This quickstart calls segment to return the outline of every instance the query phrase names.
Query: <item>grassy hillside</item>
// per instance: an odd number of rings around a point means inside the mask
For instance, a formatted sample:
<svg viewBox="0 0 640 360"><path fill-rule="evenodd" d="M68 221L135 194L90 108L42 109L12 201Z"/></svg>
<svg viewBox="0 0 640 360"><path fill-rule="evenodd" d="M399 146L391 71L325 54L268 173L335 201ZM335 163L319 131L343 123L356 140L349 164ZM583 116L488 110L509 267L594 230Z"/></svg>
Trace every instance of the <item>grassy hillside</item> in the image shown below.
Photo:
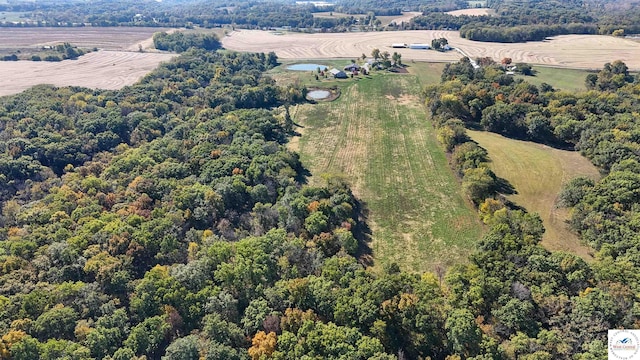
<svg viewBox="0 0 640 360"><path fill-rule="evenodd" d="M554 88L569 91L586 91L585 83L585 79L589 72L585 70L548 67L534 66L533 68L536 72L535 76L526 76L518 75L517 78L521 78L532 84L538 85L545 83L552 85Z"/></svg>
<svg viewBox="0 0 640 360"><path fill-rule="evenodd" d="M301 154L302 160L314 176L311 181L321 181L318 177L322 173L342 174L348 179L357 195L366 203L372 238L371 245L375 267L394 261L404 268L417 271L429 270L465 261L483 230L475 213L460 195L459 185L449 169L445 155L438 145L418 95L421 84L416 75L377 74L372 77L343 83L342 96L334 102L300 106L293 113L294 120L304 127L298 129L303 135L291 145ZM416 68L422 75L429 73L428 68ZM432 81L425 75L424 81Z"/></svg>
<svg viewBox="0 0 640 360"><path fill-rule="evenodd" d="M491 168L497 176L507 179L516 190L518 194L507 196L510 200L532 212L538 212L543 220L546 231L542 243L548 250L560 250L575 253L586 259L590 259L589 248L580 244L578 237L573 233L569 231L564 221L567 217L567 212L563 209L557 209L555 205L557 197L563 183L580 175L585 175L596 179L599 175L597 169L585 158L576 152L559 150L535 143L510 139L489 132L467 131L472 138L488 151L491 161Z"/></svg>

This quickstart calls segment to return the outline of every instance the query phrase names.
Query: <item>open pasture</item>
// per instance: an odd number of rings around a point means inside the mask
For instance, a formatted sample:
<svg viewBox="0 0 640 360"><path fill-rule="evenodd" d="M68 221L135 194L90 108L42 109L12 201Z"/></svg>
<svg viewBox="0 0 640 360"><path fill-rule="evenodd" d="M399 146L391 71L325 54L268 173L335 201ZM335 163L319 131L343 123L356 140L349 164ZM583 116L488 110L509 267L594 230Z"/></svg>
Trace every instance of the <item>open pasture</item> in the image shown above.
<svg viewBox="0 0 640 360"><path fill-rule="evenodd" d="M0 63L0 96L15 94L39 84L51 84L57 86L78 86L103 89L118 89L134 83L158 66L160 62L169 61L175 54L148 53L109 51L99 51L87 54L75 60L67 60L59 62L38 62L28 61L6 62Z"/></svg>
<svg viewBox="0 0 640 360"><path fill-rule="evenodd" d="M282 35L274 35L265 31L251 30L233 31L222 39L223 46L229 50L266 52L273 51L283 59L357 58L363 54L369 56L374 48L386 51L400 53L405 64L408 60L425 61L441 61L446 62L455 61L460 58L460 54L452 51L443 53L431 50L395 49L391 48L392 43L430 43L432 39L446 37L452 46L459 48L471 57L490 57L497 61L508 56L514 62L522 62L570 68L591 69L599 69L607 62L622 60L633 70L640 70L640 44L631 40L600 35L569 35L557 36L548 41L511 44L476 42L461 38L457 31L430 30L412 31L391 31L385 32L309 34L295 33L286 33Z"/></svg>
<svg viewBox="0 0 640 360"><path fill-rule="evenodd" d="M405 269L419 272L465 262L482 233L482 227L474 210L461 196L460 186L449 168L445 154L438 144L425 110L417 95L421 86L432 81L435 76L418 79L420 75L440 69L424 67L408 74L378 74L353 80L344 80L340 86L343 92L337 101L297 106L292 112L293 120L303 126L295 129L303 134L290 143L292 148L300 153L303 163L314 176L310 179L311 183L322 183L322 173L342 175L350 184L355 193L365 204L368 215L367 222L371 229L371 247L375 268L394 261Z"/></svg>
<svg viewBox="0 0 640 360"><path fill-rule="evenodd" d="M516 78L520 78L530 83L538 86L544 83L552 85L555 89L575 92L580 91L586 91L585 79L589 72L584 70L560 68L540 66L534 66L535 76L516 75Z"/></svg>
<svg viewBox="0 0 640 360"><path fill-rule="evenodd" d="M595 179L599 178L599 172L589 161L577 152L556 149L540 144L506 138L494 133L467 130L470 137L487 150L491 161L490 166L496 175L509 181L518 193L506 197L531 212L537 212L542 218L546 231L541 244L551 251L564 251L576 254L587 260L593 259L589 248L581 244L579 238L569 230L565 221L569 217L566 209L557 208L556 201L559 193L566 182L578 176L587 176Z"/></svg>

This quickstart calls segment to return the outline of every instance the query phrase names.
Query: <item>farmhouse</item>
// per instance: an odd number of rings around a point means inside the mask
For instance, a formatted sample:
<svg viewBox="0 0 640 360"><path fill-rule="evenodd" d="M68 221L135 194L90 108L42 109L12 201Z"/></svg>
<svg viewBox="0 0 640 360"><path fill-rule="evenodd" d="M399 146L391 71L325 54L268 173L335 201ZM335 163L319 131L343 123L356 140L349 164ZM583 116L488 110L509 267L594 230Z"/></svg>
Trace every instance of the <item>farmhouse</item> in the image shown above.
<svg viewBox="0 0 640 360"><path fill-rule="evenodd" d="M425 44L416 43L412 44L409 44L409 48L412 49L422 49L424 50L429 49L432 47L428 44Z"/></svg>
<svg viewBox="0 0 640 360"><path fill-rule="evenodd" d="M347 78L347 74L343 71L334 68L330 70L330 72L334 77L335 78L343 79Z"/></svg>
<svg viewBox="0 0 640 360"><path fill-rule="evenodd" d="M352 72L357 71L360 69L360 66L354 63L352 63L344 67L344 71L348 71Z"/></svg>

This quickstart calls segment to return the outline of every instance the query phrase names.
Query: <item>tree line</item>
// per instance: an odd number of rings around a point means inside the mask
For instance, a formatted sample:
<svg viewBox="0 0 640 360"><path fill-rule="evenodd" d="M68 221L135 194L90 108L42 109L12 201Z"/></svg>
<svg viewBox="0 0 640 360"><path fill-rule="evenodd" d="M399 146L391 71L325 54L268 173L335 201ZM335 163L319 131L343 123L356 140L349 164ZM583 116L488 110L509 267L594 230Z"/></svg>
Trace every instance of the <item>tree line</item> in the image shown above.
<svg viewBox="0 0 640 360"><path fill-rule="evenodd" d="M607 345L606 329L633 326L639 322L637 316L627 312L640 301L635 294L638 288L635 272L640 265L637 261L638 242L634 235L638 230L633 219L637 216L639 160L637 139L632 135L638 130L633 114L638 111L637 91L639 82L621 61L606 64L598 74L591 74L585 79L589 92L575 93L559 91L544 83L539 87L505 75L503 67L485 59L476 60L482 67L476 70L465 57L459 62L445 67L440 85L426 87L424 94L438 132L438 138L450 154L452 166L460 176L463 188L477 206L482 220L493 228L482 240L479 253L471 256L472 262L483 270L483 274L502 278L494 284L499 286L512 285L501 294L509 293L514 298L502 300L502 307L486 304L486 297L476 303L489 308L475 310L483 336L489 334L508 358L556 358L561 357L587 359L605 357ZM478 127L512 137L546 143L552 146L574 147L601 169L604 177L598 181L586 178L577 178L569 182L559 196L559 206L572 208L569 224L594 251L596 261L590 265L575 256L558 252L544 255L537 246L529 248L543 229L536 215L526 214L503 199L494 175L488 169L486 151L468 139L464 125ZM579 264L581 280L573 285L555 278L555 271L542 265L540 255L567 261L561 273L577 275L570 269ZM545 338L551 335L566 346L567 355L556 354L545 345ZM536 272L553 279L545 285L528 286L520 276L530 271L527 282L537 278ZM503 227L495 225L512 216L521 217L526 225L520 228L512 223ZM585 303L595 299L599 304L583 313ZM483 281L482 290L492 294L489 283ZM551 290L561 283L568 287L561 291ZM473 290L460 279L468 292ZM557 304L567 308L558 312ZM523 230L539 233L522 234ZM572 297L570 288L578 293ZM583 321L582 326L573 321Z"/></svg>

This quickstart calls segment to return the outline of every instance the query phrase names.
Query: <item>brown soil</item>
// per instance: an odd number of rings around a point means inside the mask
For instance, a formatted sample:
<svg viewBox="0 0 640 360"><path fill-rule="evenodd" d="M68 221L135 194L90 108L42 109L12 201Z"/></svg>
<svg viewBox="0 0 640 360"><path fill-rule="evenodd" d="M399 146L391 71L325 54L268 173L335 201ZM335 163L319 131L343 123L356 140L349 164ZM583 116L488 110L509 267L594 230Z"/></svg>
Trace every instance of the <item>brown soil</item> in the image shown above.
<svg viewBox="0 0 640 360"><path fill-rule="evenodd" d="M87 54L76 60L67 60L59 62L36 62L30 61L2 62L0 68L0 96L15 94L39 84L51 84L57 86L78 86L103 89L119 89L127 85L131 85L158 66L161 62L169 60L176 55L169 54L111 51L100 51Z"/></svg>

